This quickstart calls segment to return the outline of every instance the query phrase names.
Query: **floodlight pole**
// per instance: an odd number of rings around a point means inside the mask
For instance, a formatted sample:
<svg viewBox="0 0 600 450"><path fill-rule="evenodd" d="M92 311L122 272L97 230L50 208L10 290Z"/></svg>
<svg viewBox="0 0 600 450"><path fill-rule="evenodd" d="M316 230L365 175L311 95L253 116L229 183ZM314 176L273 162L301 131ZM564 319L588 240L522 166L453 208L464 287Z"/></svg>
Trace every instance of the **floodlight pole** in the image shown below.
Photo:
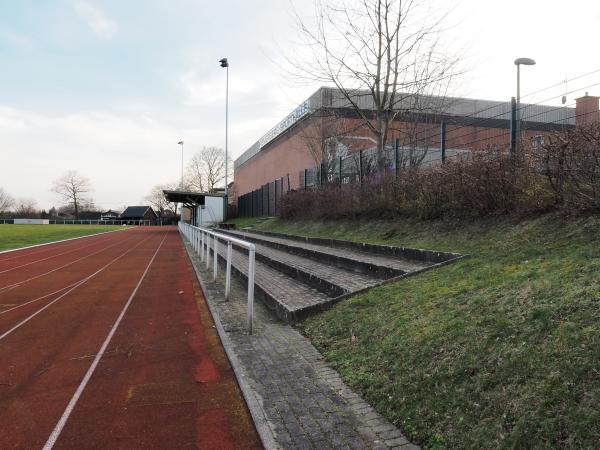
<svg viewBox="0 0 600 450"><path fill-rule="evenodd" d="M181 161L181 174L180 185L180 189L183 190L183 184L184 164L184 142L183 140L178 142L178 145L181 145L182 158Z"/></svg>
<svg viewBox="0 0 600 450"><path fill-rule="evenodd" d="M176 144L181 145L182 158L181 161L181 173L180 186L180 190L183 190L183 184L184 164L184 141L182 140ZM183 204L182 202L181 209L181 213L180 211L181 217L181 221L183 221ZM176 205L176 209L177 211L177 207Z"/></svg>
<svg viewBox="0 0 600 450"><path fill-rule="evenodd" d="M225 189L224 191L227 199L228 193L228 78L229 64L227 58L223 58L219 61L221 67L226 69L226 100L225 135Z"/></svg>

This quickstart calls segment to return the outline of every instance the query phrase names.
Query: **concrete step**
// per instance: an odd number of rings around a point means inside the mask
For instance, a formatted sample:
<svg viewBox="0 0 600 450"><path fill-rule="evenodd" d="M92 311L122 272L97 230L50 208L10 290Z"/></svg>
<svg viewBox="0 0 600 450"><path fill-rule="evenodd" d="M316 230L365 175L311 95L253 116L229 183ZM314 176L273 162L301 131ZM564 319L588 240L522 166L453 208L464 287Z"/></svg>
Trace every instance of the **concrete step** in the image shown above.
<svg viewBox="0 0 600 450"><path fill-rule="evenodd" d="M387 255L365 250L358 248L349 248L305 241L296 240L294 236L277 235L245 230L230 230L225 232L233 236L252 242L293 254L309 258L316 261L325 262L346 270L364 274L384 280L424 269L435 263L416 259L413 259L396 254Z"/></svg>
<svg viewBox="0 0 600 450"><path fill-rule="evenodd" d="M335 266L326 262L322 262L303 256L298 255L264 245L256 242L256 259L283 273L308 285L322 292L331 297L336 297L351 293L379 283L382 278L367 274L359 273Z"/></svg>
<svg viewBox="0 0 600 450"><path fill-rule="evenodd" d="M297 279L293 278L261 261L257 257L255 265L255 296L260 299L282 320L286 322L292 322L301 318L308 312L322 307L332 302L334 298ZM247 252L234 247L232 251L232 273L247 281L248 261ZM227 248L222 241L218 247L218 255L223 264L226 260L226 252ZM212 240L211 242L211 259L212 257Z"/></svg>

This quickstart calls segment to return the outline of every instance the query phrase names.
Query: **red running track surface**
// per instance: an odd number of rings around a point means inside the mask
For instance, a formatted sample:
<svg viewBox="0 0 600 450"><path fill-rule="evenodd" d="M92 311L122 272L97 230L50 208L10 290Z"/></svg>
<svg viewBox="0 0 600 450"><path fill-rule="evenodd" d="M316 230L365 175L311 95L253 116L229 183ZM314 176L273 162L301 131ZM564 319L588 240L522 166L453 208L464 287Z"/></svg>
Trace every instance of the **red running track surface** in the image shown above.
<svg viewBox="0 0 600 450"><path fill-rule="evenodd" d="M155 448L248 449L261 448L259 439L218 336L177 229L156 227L135 229L77 241L79 247L60 245L42 254L25 250L21 258L12 260L18 265L50 256L55 257L0 275L0 448Z"/></svg>

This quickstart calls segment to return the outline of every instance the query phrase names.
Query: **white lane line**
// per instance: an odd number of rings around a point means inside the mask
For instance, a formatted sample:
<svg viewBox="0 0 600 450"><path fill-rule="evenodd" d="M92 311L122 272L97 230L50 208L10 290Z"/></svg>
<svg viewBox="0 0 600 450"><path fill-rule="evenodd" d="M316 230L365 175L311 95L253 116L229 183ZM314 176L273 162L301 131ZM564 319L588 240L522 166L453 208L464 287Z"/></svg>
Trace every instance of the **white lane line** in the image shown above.
<svg viewBox="0 0 600 450"><path fill-rule="evenodd" d="M114 230L98 233L66 239L38 244L19 248L0 251L0 255L15 252L51 245L71 241L81 239L89 238L99 236L105 234L126 231L130 229L137 228L136 226L132 228ZM0 262L6 261L10 259L0 259Z"/></svg>
<svg viewBox="0 0 600 450"><path fill-rule="evenodd" d="M86 280L87 277L86 277L75 282L51 293L45 295L26 302L5 310L1 311L0 312L0 316L9 312L25 306L51 296L55 294L57 294L85 280Z"/></svg>
<svg viewBox="0 0 600 450"><path fill-rule="evenodd" d="M57 302L95 276L104 270L115 262L120 259L124 256L132 251L144 242L152 237L152 235L137 244L111 261L107 264L92 274L87 277L76 285L72 287L61 295L32 314L7 331L0 335L0 341L7 337L13 332L28 322L42 312Z"/></svg>
<svg viewBox="0 0 600 450"><path fill-rule="evenodd" d="M78 251L100 243L102 242L93 242L93 243L77 248L73 249L53 255L37 260L23 264L19 266L11 267L11 268L0 271L0 274L2 274L16 270L25 267L41 262L60 256Z"/></svg>
<svg viewBox="0 0 600 450"><path fill-rule="evenodd" d="M51 450L59 437L75 406L88 383L105 351L124 316L129 306L133 300L143 281L165 240L168 234L166 233L151 259L133 291L102 345L100 349L73 396L68 404L61 417L43 448L45 450Z"/></svg>
<svg viewBox="0 0 600 450"><path fill-rule="evenodd" d="M50 274L83 260L102 252L119 244L124 241L120 240L115 243L97 251L73 261L62 266L60 266L47 272L29 278L15 283L0 287L0 295L12 288L17 287L24 284L39 278Z"/></svg>

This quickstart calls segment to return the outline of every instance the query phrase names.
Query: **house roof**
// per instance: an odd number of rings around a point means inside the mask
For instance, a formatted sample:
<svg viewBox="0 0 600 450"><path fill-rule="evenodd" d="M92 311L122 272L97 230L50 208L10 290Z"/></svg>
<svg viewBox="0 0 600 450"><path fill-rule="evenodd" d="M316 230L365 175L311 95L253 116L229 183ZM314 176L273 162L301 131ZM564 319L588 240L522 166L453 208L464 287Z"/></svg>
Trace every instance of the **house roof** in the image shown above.
<svg viewBox="0 0 600 450"><path fill-rule="evenodd" d="M143 217L149 209L155 217L156 214L150 206L128 206L123 212L120 216L120 218L125 219Z"/></svg>

